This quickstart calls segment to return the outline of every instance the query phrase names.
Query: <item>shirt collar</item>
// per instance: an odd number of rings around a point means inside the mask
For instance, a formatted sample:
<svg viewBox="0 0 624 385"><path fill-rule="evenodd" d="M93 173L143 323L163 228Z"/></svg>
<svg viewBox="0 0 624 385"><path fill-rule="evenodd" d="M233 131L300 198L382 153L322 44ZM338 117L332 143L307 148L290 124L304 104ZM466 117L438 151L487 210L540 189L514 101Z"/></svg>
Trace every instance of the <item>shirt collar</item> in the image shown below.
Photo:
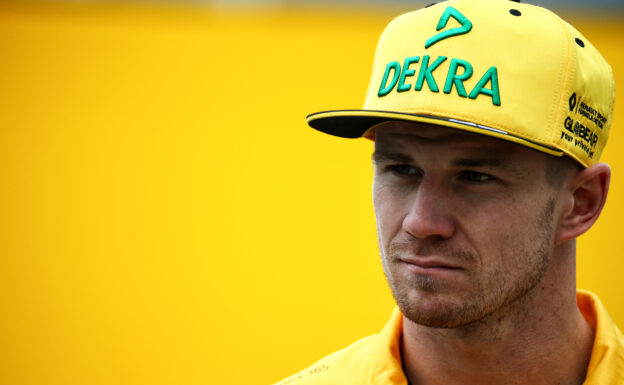
<svg viewBox="0 0 624 385"><path fill-rule="evenodd" d="M624 384L624 337L612 320L596 295L587 291L577 290L577 305L588 323L595 331L595 339L584 385ZM403 317L399 309L395 308L390 319L382 330L374 347L375 351L371 357L369 377L369 383L376 385L388 384L401 385L407 385L407 380L403 372L400 346L402 337Z"/></svg>

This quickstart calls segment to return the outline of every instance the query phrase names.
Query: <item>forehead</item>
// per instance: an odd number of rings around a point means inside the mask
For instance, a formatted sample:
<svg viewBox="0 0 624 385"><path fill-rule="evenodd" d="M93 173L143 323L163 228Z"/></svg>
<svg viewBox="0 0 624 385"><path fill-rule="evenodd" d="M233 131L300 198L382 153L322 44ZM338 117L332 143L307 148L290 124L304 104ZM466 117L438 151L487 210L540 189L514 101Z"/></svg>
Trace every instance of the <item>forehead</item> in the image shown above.
<svg viewBox="0 0 624 385"><path fill-rule="evenodd" d="M543 161L548 155L514 143L480 134L473 133L456 129L433 125L409 122L392 121L381 124L375 128L375 152L387 151L416 152L420 153L436 151L438 157L459 152L469 154L471 153L509 158L520 157L526 160Z"/></svg>
<svg viewBox="0 0 624 385"><path fill-rule="evenodd" d="M374 163L379 164L388 162L413 163L421 167L441 167L453 169L458 167L483 168L492 171L497 170L518 181L523 180L535 182L548 179L548 160L551 156L518 144L487 136L445 127L408 122L391 121L380 125L375 128L375 151L373 155Z"/></svg>

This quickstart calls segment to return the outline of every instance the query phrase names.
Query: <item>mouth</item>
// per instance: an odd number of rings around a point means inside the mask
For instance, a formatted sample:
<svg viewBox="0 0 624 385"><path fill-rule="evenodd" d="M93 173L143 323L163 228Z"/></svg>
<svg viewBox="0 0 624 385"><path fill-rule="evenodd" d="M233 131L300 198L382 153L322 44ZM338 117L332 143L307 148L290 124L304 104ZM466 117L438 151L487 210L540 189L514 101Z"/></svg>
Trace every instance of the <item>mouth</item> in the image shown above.
<svg viewBox="0 0 624 385"><path fill-rule="evenodd" d="M430 275L451 273L455 272L459 272L463 270L462 267L439 258L427 256L416 256L414 257L404 257L400 258L400 262L406 266L412 273L423 275Z"/></svg>

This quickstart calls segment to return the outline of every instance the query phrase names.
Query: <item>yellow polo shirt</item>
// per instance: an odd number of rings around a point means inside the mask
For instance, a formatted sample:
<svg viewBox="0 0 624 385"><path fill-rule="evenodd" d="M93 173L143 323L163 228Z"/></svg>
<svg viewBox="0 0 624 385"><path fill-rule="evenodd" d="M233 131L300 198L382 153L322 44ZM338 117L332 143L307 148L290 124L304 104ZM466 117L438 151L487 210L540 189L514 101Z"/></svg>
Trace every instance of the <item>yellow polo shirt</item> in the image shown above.
<svg viewBox="0 0 624 385"><path fill-rule="evenodd" d="M322 359L310 367L276 384L282 385L407 385L407 380L402 369L399 343L402 333L402 315L396 308L390 320L379 334L364 338L345 348ZM578 290L577 295L577 303L586 320L596 331L592 353L584 385L624 385L624 337L613 322L595 294Z"/></svg>

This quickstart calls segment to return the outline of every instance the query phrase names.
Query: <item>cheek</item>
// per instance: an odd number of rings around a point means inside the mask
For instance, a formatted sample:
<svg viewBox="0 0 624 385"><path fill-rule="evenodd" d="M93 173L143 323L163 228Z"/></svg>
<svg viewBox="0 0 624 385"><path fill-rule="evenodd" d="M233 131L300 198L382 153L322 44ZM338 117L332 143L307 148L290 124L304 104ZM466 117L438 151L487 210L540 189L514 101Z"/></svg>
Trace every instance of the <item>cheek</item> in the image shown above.
<svg viewBox="0 0 624 385"><path fill-rule="evenodd" d="M375 211L377 228L380 246L382 251L385 250L390 241L401 231L403 219L406 215L403 202L396 194L392 194L391 190L382 186L374 185L373 192L373 202Z"/></svg>
<svg viewBox="0 0 624 385"><path fill-rule="evenodd" d="M542 211L525 204L514 204L515 202L508 202L508 204L490 208L486 211L474 212L473 221L464 225L472 229L465 232L481 257L488 260L482 261L483 268L487 270L515 272L525 269L532 250L536 249L537 244L541 243L546 235L548 225L544 223L545 218Z"/></svg>

